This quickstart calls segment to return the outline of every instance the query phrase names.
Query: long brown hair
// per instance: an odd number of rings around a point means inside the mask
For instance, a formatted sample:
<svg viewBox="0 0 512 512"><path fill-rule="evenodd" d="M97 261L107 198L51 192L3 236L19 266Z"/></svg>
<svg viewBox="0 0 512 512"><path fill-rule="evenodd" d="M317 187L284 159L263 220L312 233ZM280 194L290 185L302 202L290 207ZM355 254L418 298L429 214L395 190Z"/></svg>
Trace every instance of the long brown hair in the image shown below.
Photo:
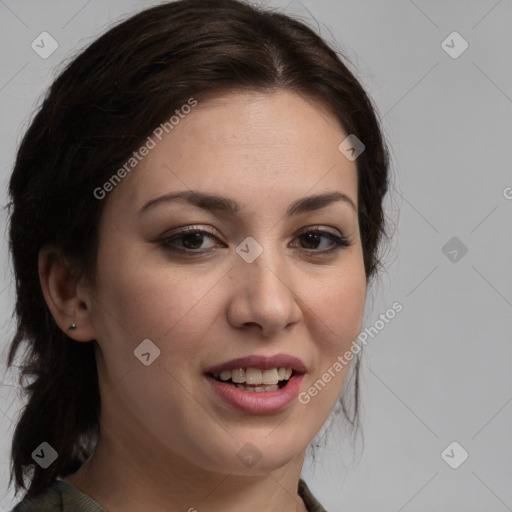
<svg viewBox="0 0 512 512"><path fill-rule="evenodd" d="M56 324L44 300L38 274L38 252L48 243L60 248L82 275L94 279L98 224L106 200L99 201L92 192L103 185L157 127L192 97L200 101L217 94L238 90L274 91L282 88L321 101L338 120L348 134L355 134L365 145L365 151L357 158L359 222L367 284L379 268L378 246L383 235L387 236L382 202L388 188L388 155L372 102L344 62L344 58L304 24L286 15L258 8L236 0L181 0L149 8L113 27L80 53L54 81L20 144L10 183L10 246L15 273L17 329L7 357L10 367L22 342L28 346L20 371L20 385L27 376L30 382L23 385L27 400L13 434L11 482L14 476L16 492L25 487L29 497L37 495L57 479L75 472L93 452L99 429L100 399L94 349L96 342L82 344L71 339ZM58 458L45 470L35 463L30 454L44 440L58 452ZM348 420L353 422L358 410L358 362L357 358L353 413Z"/></svg>

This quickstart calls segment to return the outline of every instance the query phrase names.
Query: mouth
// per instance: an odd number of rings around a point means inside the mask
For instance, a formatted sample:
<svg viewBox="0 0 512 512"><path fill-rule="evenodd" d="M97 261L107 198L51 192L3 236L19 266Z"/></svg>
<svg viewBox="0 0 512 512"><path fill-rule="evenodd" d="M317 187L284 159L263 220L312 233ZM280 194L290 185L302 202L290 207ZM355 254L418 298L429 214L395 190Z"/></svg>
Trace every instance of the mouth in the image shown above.
<svg viewBox="0 0 512 512"><path fill-rule="evenodd" d="M277 391L285 387L288 383L298 372L292 368L286 367L263 369L249 367L245 368L239 368L232 370L225 370L221 372L213 372L206 374L219 382L233 386L244 391L257 393Z"/></svg>
<svg viewBox="0 0 512 512"><path fill-rule="evenodd" d="M247 414L277 414L292 406L300 391L307 371L305 364L297 357L286 354L269 355L255 355L234 359L206 369L205 376L210 388L213 392L214 400L218 400L232 409Z"/></svg>
<svg viewBox="0 0 512 512"><path fill-rule="evenodd" d="M261 371L261 369L253 369L249 367L226 371L219 374L214 372L205 374L206 380L213 393L214 401L219 400L223 404L233 410L246 414L260 415L280 413L292 405L296 399L302 386L305 375L296 373L290 368L282 367ZM277 373L277 382L268 385L268 381L275 382ZM261 374L261 383L258 375ZM256 383L250 381L256 379Z"/></svg>

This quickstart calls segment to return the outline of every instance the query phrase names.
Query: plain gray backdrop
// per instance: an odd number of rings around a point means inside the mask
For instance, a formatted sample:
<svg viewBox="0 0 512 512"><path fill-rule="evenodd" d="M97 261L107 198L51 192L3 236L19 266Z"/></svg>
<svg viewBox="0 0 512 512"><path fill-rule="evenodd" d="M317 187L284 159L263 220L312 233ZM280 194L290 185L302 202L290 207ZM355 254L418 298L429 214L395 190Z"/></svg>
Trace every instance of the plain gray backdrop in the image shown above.
<svg viewBox="0 0 512 512"><path fill-rule="evenodd" d="M512 60L512 4L511 0L447 1L407 0L364 1L346 0L262 1L301 17L353 62L353 69L375 101L392 153L392 186L386 201L389 222L396 225L394 239L383 254L387 269L369 295L364 326L371 326L397 300L404 308L371 339L364 351L362 371L362 436L355 445L333 430L315 465L308 458L302 474L315 495L329 512L484 512L512 511L512 354L511 323L512 301ZM6 190L18 143L40 99L66 60L115 22L159 2L116 0L21 1L0 0L1 60L0 98L2 115L0 143L2 206L7 203ZM7 488L10 439L21 405L13 375L5 370L6 349L13 332L14 286L6 239L7 211L2 209L1 300L0 477L0 508L7 511L21 498ZM58 48L44 59L30 46L45 31L58 43Z"/></svg>

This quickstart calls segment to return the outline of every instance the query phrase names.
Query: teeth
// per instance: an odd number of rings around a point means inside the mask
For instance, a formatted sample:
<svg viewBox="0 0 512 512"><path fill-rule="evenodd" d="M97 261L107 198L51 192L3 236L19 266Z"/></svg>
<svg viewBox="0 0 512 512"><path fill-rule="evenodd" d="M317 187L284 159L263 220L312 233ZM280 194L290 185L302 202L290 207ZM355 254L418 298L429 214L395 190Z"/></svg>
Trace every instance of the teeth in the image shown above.
<svg viewBox="0 0 512 512"><path fill-rule="evenodd" d="M236 369L231 372L231 378L234 383L244 383L246 379L245 370L241 368L240 369Z"/></svg>
<svg viewBox="0 0 512 512"><path fill-rule="evenodd" d="M274 385L278 383L279 381L278 375L278 371L277 367L272 369L264 370L262 373L262 383L266 384L267 385Z"/></svg>
<svg viewBox="0 0 512 512"><path fill-rule="evenodd" d="M236 387L245 391L254 392L262 392L275 391L279 390L279 386L277 384L273 385L258 387L246 387L240 384L237 384Z"/></svg>
<svg viewBox="0 0 512 512"><path fill-rule="evenodd" d="M250 385L257 385L262 384L263 380L262 372L260 369L252 368L247 368L246 373L246 383ZM269 382L268 384L273 384Z"/></svg>
<svg viewBox="0 0 512 512"><path fill-rule="evenodd" d="M232 372L228 370L225 370L220 373L220 379L224 381L226 381L230 379L232 375Z"/></svg>
<svg viewBox="0 0 512 512"><path fill-rule="evenodd" d="M247 384L253 386L263 385L268 387L269 386L277 385L279 381L290 379L293 369L284 367L263 370L256 368L251 367L247 368L239 368L231 371L225 370L214 376L223 381L228 381L230 378L234 384ZM260 389L252 387L251 390L255 390Z"/></svg>

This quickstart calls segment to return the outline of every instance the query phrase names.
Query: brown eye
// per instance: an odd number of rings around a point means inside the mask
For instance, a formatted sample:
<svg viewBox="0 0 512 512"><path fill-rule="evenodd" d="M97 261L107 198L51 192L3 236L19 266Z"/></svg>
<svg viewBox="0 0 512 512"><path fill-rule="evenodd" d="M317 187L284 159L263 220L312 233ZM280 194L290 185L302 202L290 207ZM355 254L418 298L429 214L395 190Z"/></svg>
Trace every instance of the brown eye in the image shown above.
<svg viewBox="0 0 512 512"><path fill-rule="evenodd" d="M197 233L188 234L180 237L182 241L182 245L187 249L199 249L203 242L204 234L199 232L195 232Z"/></svg>
<svg viewBox="0 0 512 512"><path fill-rule="evenodd" d="M169 251L193 254L199 254L207 252L219 246L220 243L213 234L203 230L192 227L166 237L160 240L160 243L165 249ZM209 239L211 241L209 245L207 243Z"/></svg>
<svg viewBox="0 0 512 512"><path fill-rule="evenodd" d="M303 248L310 249L316 249L318 245L321 241L322 236L315 233L307 233L303 235L302 234L301 239L306 242L305 243L306 246Z"/></svg>
<svg viewBox="0 0 512 512"><path fill-rule="evenodd" d="M298 238L301 240L301 245L299 248L305 251L320 255L325 255L349 246L352 244L347 237L335 235L333 233L318 229L309 229L311 230L301 233ZM324 242L325 239L328 243Z"/></svg>

